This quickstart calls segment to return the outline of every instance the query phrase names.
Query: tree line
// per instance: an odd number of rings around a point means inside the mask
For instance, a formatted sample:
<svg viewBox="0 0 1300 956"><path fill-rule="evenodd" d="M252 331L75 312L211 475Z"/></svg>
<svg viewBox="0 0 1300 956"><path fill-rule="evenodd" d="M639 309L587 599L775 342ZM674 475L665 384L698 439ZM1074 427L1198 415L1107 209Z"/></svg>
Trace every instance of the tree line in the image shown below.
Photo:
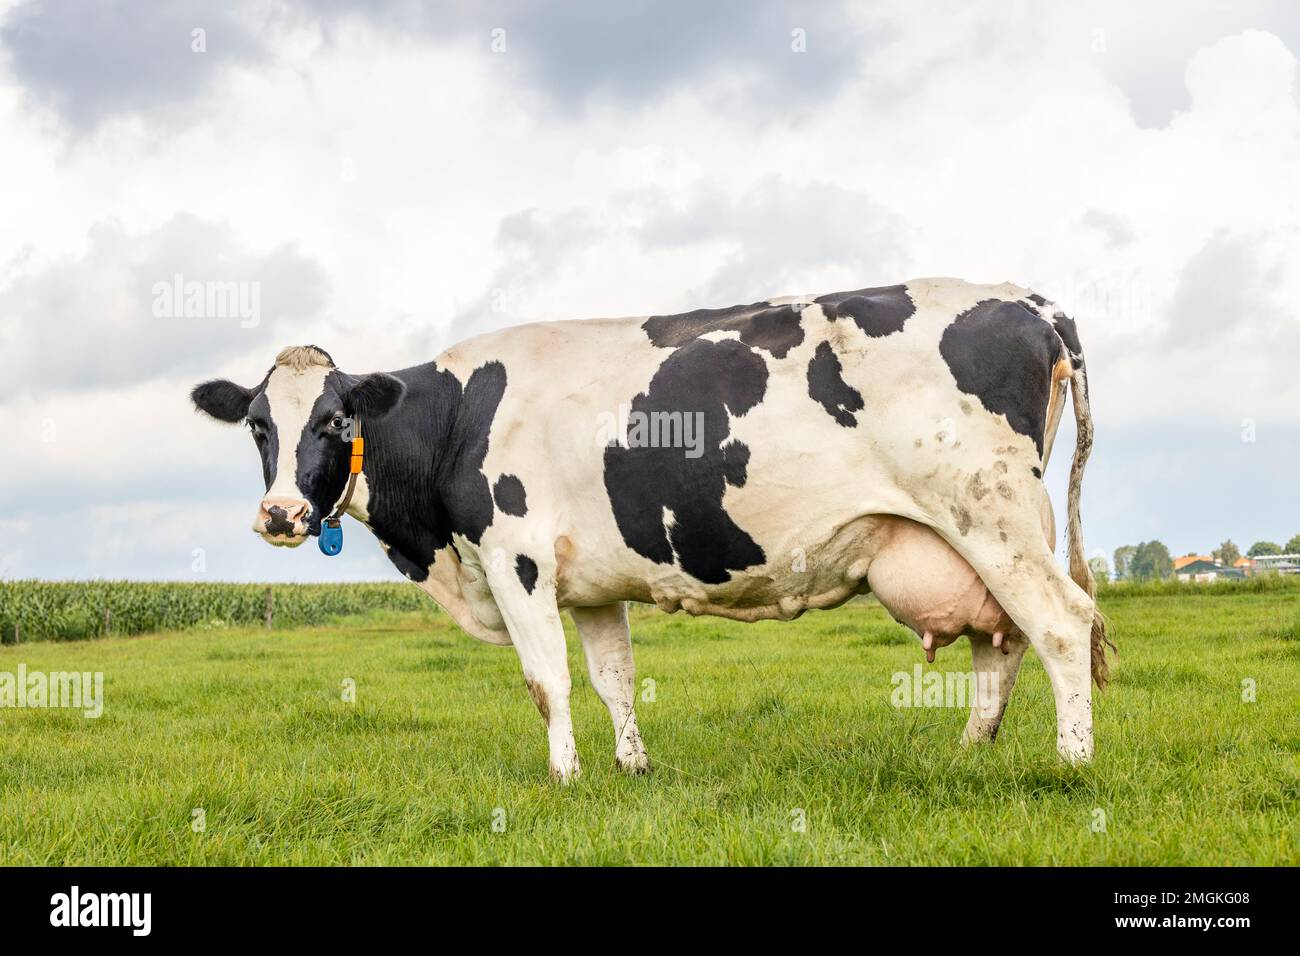
<svg viewBox="0 0 1300 956"><path fill-rule="evenodd" d="M1168 579L1174 575L1174 559L1166 545L1157 539L1135 545L1124 545L1115 550L1113 556L1113 574L1104 557L1094 557L1090 562L1095 576L1106 579L1141 581ZM1264 540L1254 542L1246 552L1246 556L1252 558L1270 555L1300 553L1300 534L1292 536L1284 545ZM1221 565L1232 567L1242 556L1238 546L1229 538L1210 553L1213 559Z"/></svg>

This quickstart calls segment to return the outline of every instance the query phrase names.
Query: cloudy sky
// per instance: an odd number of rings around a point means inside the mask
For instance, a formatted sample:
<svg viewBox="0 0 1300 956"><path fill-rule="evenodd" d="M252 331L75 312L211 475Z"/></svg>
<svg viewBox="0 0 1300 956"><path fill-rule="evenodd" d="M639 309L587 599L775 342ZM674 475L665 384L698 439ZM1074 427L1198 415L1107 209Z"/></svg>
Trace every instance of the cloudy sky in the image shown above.
<svg viewBox="0 0 1300 956"><path fill-rule="evenodd" d="M0 408L5 423L0 475L0 577L306 580L398 577L368 534L352 532L343 558L269 548L248 530L263 485L250 437L196 417L186 398L192 383L219 374L253 385L283 344L320 343L350 372L407 367L472 333L534 319L647 314L943 275L1029 284L1076 315L1091 366L1098 442L1085 484L1084 523L1090 553L1157 536L1177 553L1300 533L1295 487L1300 470L1300 88L1300 8L1291 0L1130 2L614 3L270 2L0 0ZM169 315L156 288L179 276L258 289L258 318ZM1061 455L1048 475L1060 512L1067 460ZM1068 414L1059 448L1073 447Z"/></svg>

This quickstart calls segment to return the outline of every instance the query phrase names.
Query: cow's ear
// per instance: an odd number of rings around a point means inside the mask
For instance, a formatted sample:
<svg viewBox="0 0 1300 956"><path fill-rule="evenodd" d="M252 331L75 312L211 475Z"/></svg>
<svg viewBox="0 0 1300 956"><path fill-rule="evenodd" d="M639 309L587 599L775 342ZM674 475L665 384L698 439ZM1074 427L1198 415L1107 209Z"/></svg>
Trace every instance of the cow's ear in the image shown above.
<svg viewBox="0 0 1300 956"><path fill-rule="evenodd" d="M212 380L198 385L192 390L191 397L197 409L218 420L230 423L237 423L245 418L255 392L226 380Z"/></svg>
<svg viewBox="0 0 1300 956"><path fill-rule="evenodd" d="M380 418L396 407L405 393L406 388L403 382L388 373L376 372L359 378L346 395L345 404L350 412L363 418L374 419Z"/></svg>

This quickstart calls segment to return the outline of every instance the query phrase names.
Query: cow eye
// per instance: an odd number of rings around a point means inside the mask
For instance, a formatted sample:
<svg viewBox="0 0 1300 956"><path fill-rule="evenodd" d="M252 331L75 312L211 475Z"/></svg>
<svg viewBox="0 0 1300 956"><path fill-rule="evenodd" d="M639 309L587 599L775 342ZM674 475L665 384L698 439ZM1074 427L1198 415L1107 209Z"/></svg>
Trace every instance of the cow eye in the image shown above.
<svg viewBox="0 0 1300 956"><path fill-rule="evenodd" d="M346 421L343 415L340 413L334 416L331 422L332 427L337 430L341 430L345 427Z"/></svg>

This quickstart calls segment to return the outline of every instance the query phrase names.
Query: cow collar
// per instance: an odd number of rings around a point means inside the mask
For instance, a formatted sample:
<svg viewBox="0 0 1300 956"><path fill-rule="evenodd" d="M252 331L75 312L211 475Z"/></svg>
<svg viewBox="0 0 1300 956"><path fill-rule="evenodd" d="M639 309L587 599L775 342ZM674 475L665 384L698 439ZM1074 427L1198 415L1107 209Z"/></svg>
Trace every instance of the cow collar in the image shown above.
<svg viewBox="0 0 1300 956"><path fill-rule="evenodd" d="M332 514L323 521L319 538L319 548L326 556L334 556L341 552L343 540L342 535L341 518L349 506L354 493L357 477L362 471L364 456L364 440L361 434L359 416L352 416L353 436L351 448L349 477L344 495Z"/></svg>

